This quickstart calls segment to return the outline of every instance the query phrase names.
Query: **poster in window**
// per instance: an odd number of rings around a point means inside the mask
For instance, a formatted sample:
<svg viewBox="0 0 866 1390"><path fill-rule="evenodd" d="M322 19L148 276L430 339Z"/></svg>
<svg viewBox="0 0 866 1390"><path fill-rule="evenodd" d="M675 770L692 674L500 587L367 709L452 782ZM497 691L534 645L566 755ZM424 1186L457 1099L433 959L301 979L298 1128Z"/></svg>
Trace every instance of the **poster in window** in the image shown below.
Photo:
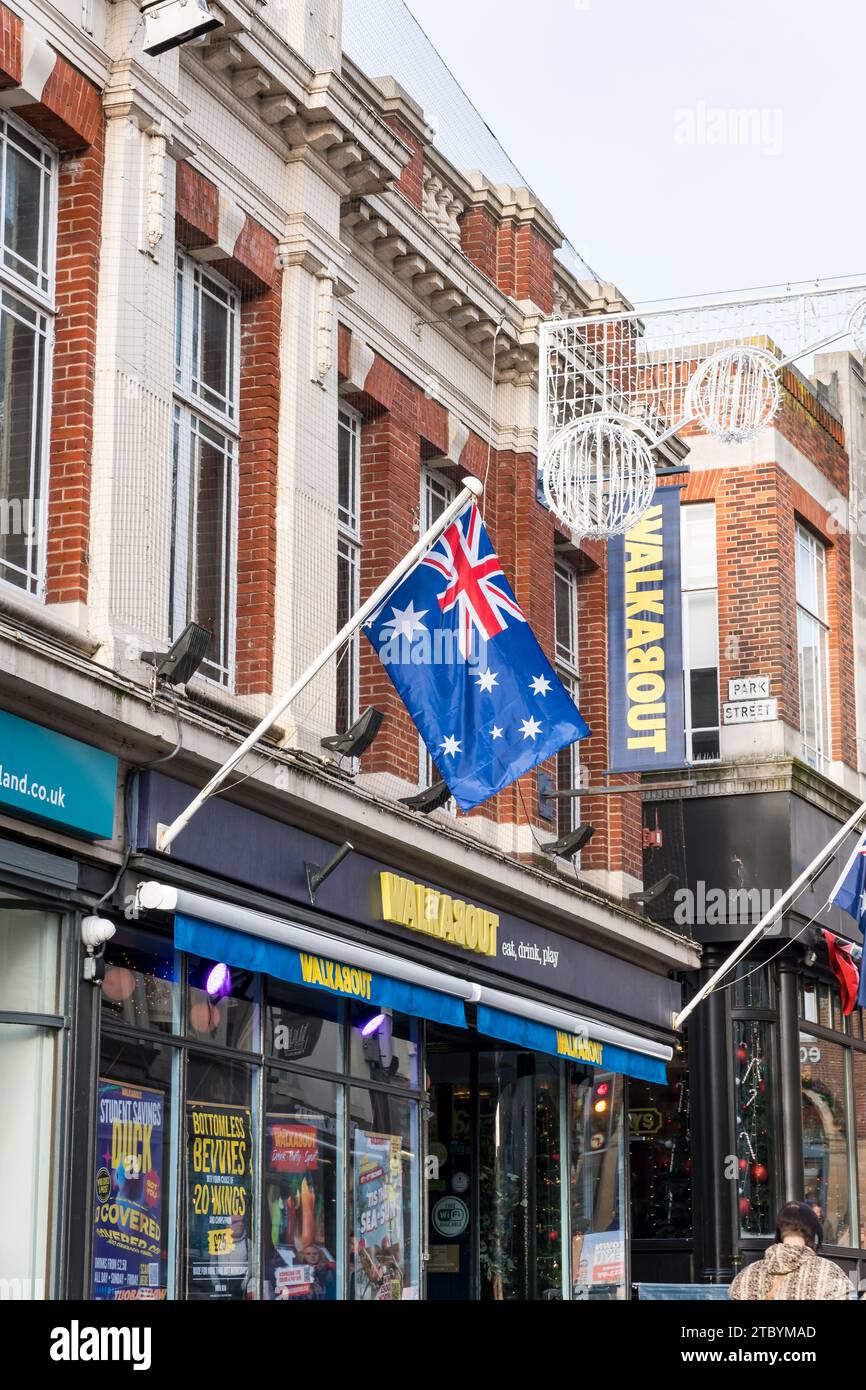
<svg viewBox="0 0 866 1390"><path fill-rule="evenodd" d="M99 1300L160 1299L166 1298L166 1259L162 1219L165 1092L100 1077L98 1090L93 1253L93 1298Z"/></svg>
<svg viewBox="0 0 866 1390"><path fill-rule="evenodd" d="M249 1108L189 1101L187 1108L187 1293L190 1298L227 1300L245 1298L252 1290L253 1271L252 1224L252 1150L251 1113Z"/></svg>
<svg viewBox="0 0 866 1390"><path fill-rule="evenodd" d="M403 1211L401 1137L357 1129L354 1138L354 1220L355 1298L363 1301L403 1299Z"/></svg>
<svg viewBox="0 0 866 1390"><path fill-rule="evenodd" d="M265 1277L268 1294L275 1299L312 1300L335 1298L336 1294L336 1262L326 1234L325 1183L329 1165L322 1149L335 1141L327 1133L335 1122L305 1111L298 1114L269 1114L266 1118L266 1198L270 1246L265 1255Z"/></svg>

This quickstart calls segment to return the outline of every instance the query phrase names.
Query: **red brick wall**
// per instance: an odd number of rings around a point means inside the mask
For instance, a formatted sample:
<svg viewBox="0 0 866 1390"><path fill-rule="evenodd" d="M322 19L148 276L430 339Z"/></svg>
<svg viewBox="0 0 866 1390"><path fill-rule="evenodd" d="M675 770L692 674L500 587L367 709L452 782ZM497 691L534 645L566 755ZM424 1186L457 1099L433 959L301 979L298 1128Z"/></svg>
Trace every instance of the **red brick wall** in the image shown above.
<svg viewBox="0 0 866 1390"><path fill-rule="evenodd" d="M483 207L470 207L460 220L461 246L464 255L489 279L496 284L497 278L497 230L495 221L489 210Z"/></svg>
<svg viewBox="0 0 866 1390"><path fill-rule="evenodd" d="M100 253L104 149L102 130L85 154L63 158L60 164L57 232L55 340L53 353L46 584L47 602L87 602L89 573L89 540L97 302Z"/></svg>
<svg viewBox="0 0 866 1390"><path fill-rule="evenodd" d="M239 693L271 692L273 685L273 641L276 622L276 526L277 514L280 372L281 278L277 273L273 289L243 302L241 313L239 489L236 657L236 688Z"/></svg>
<svg viewBox="0 0 866 1390"><path fill-rule="evenodd" d="M199 249L217 242L219 227L219 195L217 187L185 161L176 163L175 207L176 225L176 236L179 243L188 249Z"/></svg>
<svg viewBox="0 0 866 1390"><path fill-rule="evenodd" d="M5 6L0 5L0 89L19 86L21 81L22 65L22 20Z"/></svg>
<svg viewBox="0 0 866 1390"><path fill-rule="evenodd" d="M682 502L716 501L721 699L725 698L728 679L760 673L771 677L771 693L778 701L780 717L796 730L800 728L794 540L796 521L801 520L813 529L827 547L827 561L832 757L856 766L855 706L849 537L834 533L827 513L775 463L747 469L709 470L689 474ZM829 462L836 447L832 440L826 449Z"/></svg>
<svg viewBox="0 0 866 1390"><path fill-rule="evenodd" d="M423 146L419 139L397 115L386 115L385 120L397 136L412 152L411 158L404 167L394 186L411 204L420 209L423 202L423 171L424 167Z"/></svg>

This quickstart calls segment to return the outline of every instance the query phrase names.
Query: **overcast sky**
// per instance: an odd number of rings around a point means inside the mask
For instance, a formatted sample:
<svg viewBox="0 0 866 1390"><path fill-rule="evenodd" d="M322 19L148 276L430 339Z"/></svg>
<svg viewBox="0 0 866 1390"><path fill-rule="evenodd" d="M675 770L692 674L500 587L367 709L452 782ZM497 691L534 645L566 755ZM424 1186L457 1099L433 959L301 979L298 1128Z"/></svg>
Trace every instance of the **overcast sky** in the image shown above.
<svg viewBox="0 0 866 1390"><path fill-rule="evenodd" d="M866 3L862 0L503 0L406 0L411 9L523 175L586 260L635 300L866 272L866 122Z"/></svg>

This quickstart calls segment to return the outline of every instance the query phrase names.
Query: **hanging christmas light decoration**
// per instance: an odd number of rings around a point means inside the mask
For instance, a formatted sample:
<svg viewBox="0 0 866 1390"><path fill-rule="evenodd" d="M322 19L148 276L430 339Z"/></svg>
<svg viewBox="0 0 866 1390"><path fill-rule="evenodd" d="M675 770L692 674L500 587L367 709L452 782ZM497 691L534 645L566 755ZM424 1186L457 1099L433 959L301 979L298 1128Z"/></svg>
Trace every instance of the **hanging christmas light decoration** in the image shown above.
<svg viewBox="0 0 866 1390"><path fill-rule="evenodd" d="M752 438L770 423L778 411L781 399L776 360L765 350L748 346L737 346L719 351L705 360L691 378L687 392L687 407L693 416L708 433L727 442L739 443Z"/></svg>
<svg viewBox="0 0 866 1390"><path fill-rule="evenodd" d="M609 414L600 413L577 420L554 438L544 461L543 474L544 495L550 509L572 531L581 537L602 538L622 534L636 521L649 504L655 489L655 467L652 454L635 422Z"/></svg>

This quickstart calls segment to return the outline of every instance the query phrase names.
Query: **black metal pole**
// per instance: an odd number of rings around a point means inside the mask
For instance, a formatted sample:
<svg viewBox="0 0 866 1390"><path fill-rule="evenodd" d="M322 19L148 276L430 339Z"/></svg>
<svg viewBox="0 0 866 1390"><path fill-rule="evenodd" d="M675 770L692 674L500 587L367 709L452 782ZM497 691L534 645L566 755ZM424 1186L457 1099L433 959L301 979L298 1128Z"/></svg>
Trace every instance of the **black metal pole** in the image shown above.
<svg viewBox="0 0 866 1390"><path fill-rule="evenodd" d="M799 973L793 964L780 962L778 981L780 1099L783 1201L802 1201L804 1181L799 1019Z"/></svg>
<svg viewBox="0 0 866 1390"><path fill-rule="evenodd" d="M700 1281L713 1283L728 1282L733 1274L734 1245L733 1207L736 1185L726 1174L727 1163L733 1150L731 1130L731 1085L726 993L720 990L709 995L692 1019L689 1036L694 1145L693 1183L697 1273ZM704 955L705 965L698 978L698 986L708 979L724 957L721 948L709 948Z"/></svg>

